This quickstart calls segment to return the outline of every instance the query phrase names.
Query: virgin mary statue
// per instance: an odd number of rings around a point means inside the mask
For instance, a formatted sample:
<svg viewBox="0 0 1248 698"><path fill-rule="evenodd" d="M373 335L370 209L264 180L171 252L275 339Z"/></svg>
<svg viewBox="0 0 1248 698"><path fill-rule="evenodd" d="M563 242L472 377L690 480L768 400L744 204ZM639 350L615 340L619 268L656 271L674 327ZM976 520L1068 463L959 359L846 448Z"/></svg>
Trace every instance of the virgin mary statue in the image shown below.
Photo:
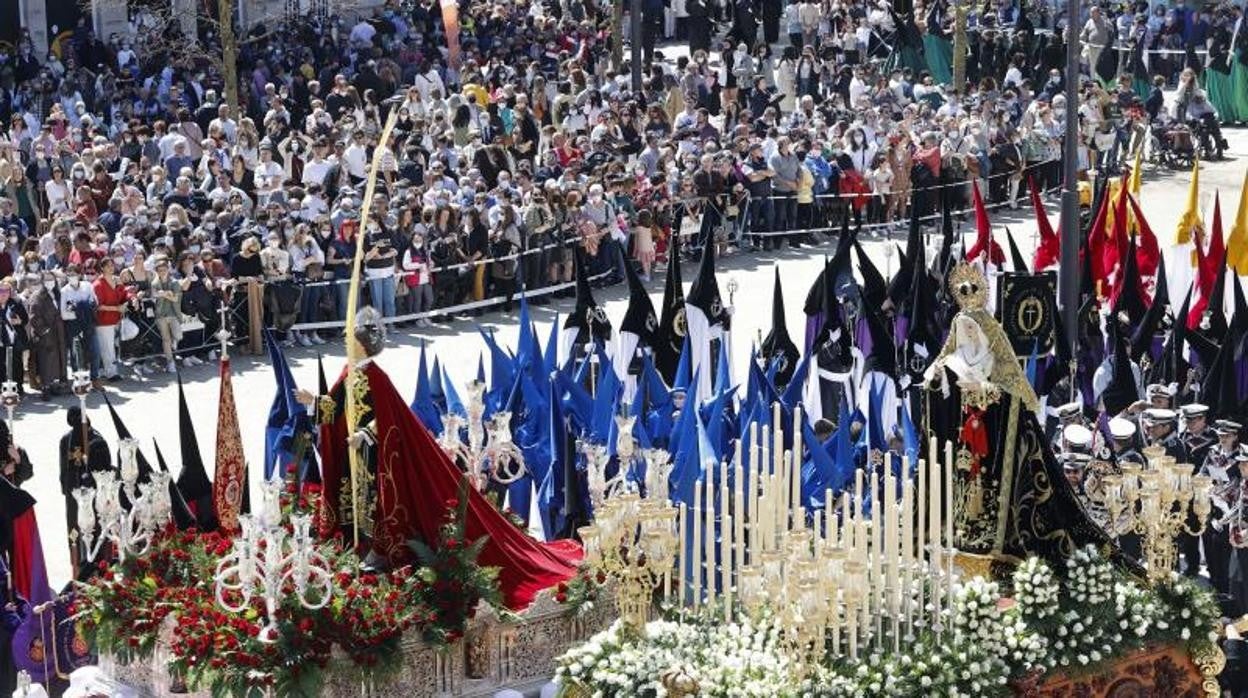
<svg viewBox="0 0 1248 698"><path fill-rule="evenodd" d="M949 274L950 291L959 308L944 346L924 375L924 410L930 445L935 442L938 453L929 455L953 470L954 545L965 561L976 559L986 563L1012 563L1032 554L1058 563L1089 542L1109 550L1110 539L1087 515L1065 478L1036 418L1038 401L1000 324L987 310L988 285L980 269L961 262Z"/></svg>

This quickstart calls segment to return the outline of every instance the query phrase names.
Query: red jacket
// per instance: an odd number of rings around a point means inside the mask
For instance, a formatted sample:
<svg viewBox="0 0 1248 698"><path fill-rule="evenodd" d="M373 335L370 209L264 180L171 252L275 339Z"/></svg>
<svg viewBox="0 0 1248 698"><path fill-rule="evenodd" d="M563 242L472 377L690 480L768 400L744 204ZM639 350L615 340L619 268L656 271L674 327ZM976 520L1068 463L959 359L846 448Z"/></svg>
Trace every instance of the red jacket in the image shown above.
<svg viewBox="0 0 1248 698"><path fill-rule="evenodd" d="M93 283L93 287L99 308L97 309L96 322L97 326L112 326L120 323L123 315L119 312L102 310L103 306L120 306L125 304L131 297L129 290L120 284L111 287L103 277L99 277Z"/></svg>

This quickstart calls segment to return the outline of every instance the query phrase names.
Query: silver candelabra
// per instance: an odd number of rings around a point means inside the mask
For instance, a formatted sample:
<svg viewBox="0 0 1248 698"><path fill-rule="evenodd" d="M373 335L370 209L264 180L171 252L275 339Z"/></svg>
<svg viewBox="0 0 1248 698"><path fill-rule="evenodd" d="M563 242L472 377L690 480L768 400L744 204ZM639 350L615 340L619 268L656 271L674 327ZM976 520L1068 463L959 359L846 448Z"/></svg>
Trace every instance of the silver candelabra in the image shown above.
<svg viewBox="0 0 1248 698"><path fill-rule="evenodd" d="M332 573L329 563L318 550L311 533L311 517L307 514L290 516L292 532L288 532L282 523L280 497L283 484L280 479L272 479L261 486L262 502L258 513L240 516L240 533L231 552L218 563L214 576L216 602L228 612L239 613L248 609L254 596L262 596L265 606L265 623L257 637L261 642L272 643L279 639L275 613L289 593L304 608L312 610L323 608L332 599Z"/></svg>

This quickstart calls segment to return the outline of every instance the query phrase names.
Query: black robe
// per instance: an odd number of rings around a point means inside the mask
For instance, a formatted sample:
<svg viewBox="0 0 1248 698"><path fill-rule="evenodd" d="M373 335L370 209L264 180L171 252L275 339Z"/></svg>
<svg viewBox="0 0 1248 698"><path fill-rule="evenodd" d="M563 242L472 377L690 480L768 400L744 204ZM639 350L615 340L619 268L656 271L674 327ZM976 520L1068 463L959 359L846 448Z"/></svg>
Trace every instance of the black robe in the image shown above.
<svg viewBox="0 0 1248 698"><path fill-rule="evenodd" d="M1099 549L1111 548L1114 562L1134 571L1140 571L1138 564L1121 553L1104 531L1092 521L1066 479L1035 415L1024 404L1018 404L1013 439L1008 439L1010 414L1017 397L1003 393L998 401L983 411L982 417L988 438L988 454L981 459L979 476L983 489L982 516L964 522L958 514L963 508L955 502L955 545L960 552L984 555L997 553L1019 559L1034 555L1042 558L1058 569L1064 569L1064 561L1079 548L1092 544ZM958 467L945 462L944 443L953 441L956 462L964 419L963 407L956 377L946 368L946 380L951 387L947 398L939 390L929 390L925 396L928 424L942 451L934 456L946 467ZM995 550L996 524L999 506L1008 506L1003 542L999 550ZM1008 498L1001 499L999 492L1008 455L1012 455L1012 483ZM959 468L954 471L954 489L961 497L971 485L970 473Z"/></svg>

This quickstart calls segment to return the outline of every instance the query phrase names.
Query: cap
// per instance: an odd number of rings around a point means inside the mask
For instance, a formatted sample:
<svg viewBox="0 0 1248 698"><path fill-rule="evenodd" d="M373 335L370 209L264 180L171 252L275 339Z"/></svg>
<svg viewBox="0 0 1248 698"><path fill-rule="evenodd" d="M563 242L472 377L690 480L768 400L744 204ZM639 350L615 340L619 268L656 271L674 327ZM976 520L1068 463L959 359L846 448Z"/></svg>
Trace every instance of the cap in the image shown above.
<svg viewBox="0 0 1248 698"><path fill-rule="evenodd" d="M1192 403L1181 407L1179 411L1184 419L1188 419L1206 416L1208 410L1208 406L1197 403Z"/></svg>
<svg viewBox="0 0 1248 698"><path fill-rule="evenodd" d="M1153 424L1163 424L1173 422L1177 419L1177 414L1174 410L1162 408L1151 408L1144 411L1144 419Z"/></svg>
<svg viewBox="0 0 1248 698"><path fill-rule="evenodd" d="M1172 398L1175 394L1175 389L1172 385L1155 383L1147 386L1146 393L1149 399L1155 397L1161 397Z"/></svg>
<svg viewBox="0 0 1248 698"><path fill-rule="evenodd" d="M1248 449L1242 446L1233 453L1232 458L1235 462L1240 463L1248 462Z"/></svg>
<svg viewBox="0 0 1248 698"><path fill-rule="evenodd" d="M1215 432L1221 435L1238 435L1242 428L1242 424L1226 419L1216 420L1214 427Z"/></svg>
<svg viewBox="0 0 1248 698"><path fill-rule="evenodd" d="M1120 417L1116 417L1108 421L1108 425L1111 436L1115 439L1128 439L1134 436L1137 430L1136 425L1129 420Z"/></svg>
<svg viewBox="0 0 1248 698"><path fill-rule="evenodd" d="M1067 425L1063 430L1063 438L1070 447L1079 448L1085 448L1091 445L1093 435L1090 429L1083 425L1077 424Z"/></svg>
<svg viewBox="0 0 1248 698"><path fill-rule="evenodd" d="M1059 406L1056 409L1057 416L1061 419L1069 419L1079 415L1082 411L1082 404L1076 400Z"/></svg>
<svg viewBox="0 0 1248 698"><path fill-rule="evenodd" d="M1090 463L1091 459L1090 455L1082 453L1066 453L1061 457L1064 470L1070 472L1076 472L1081 470Z"/></svg>

